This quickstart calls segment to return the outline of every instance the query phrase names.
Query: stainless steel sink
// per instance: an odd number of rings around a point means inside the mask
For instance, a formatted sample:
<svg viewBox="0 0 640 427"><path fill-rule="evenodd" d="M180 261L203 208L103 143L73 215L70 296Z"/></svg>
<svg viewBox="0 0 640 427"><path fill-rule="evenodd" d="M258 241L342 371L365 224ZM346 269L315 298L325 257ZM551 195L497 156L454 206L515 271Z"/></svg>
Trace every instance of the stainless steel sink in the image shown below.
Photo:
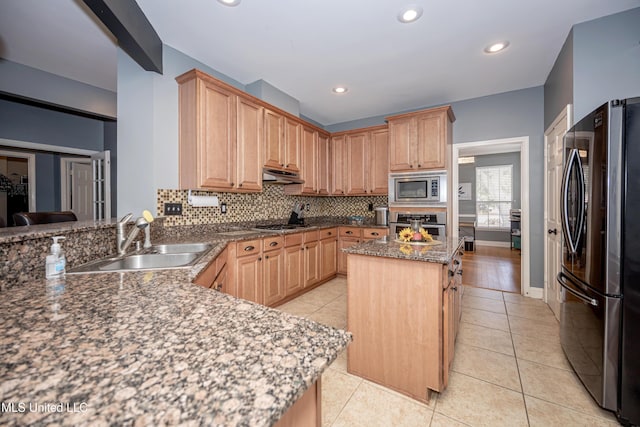
<svg viewBox="0 0 640 427"><path fill-rule="evenodd" d="M131 255L115 261L111 261L104 265L97 267L102 271L126 270L155 269L178 267L188 265L198 257L199 253L172 253L168 254L149 254Z"/></svg>
<svg viewBox="0 0 640 427"><path fill-rule="evenodd" d="M195 253L200 253L209 250L211 247L211 245L206 243L185 243L181 244L165 244L155 245L151 247L151 252L156 252L160 254L172 254Z"/></svg>
<svg viewBox="0 0 640 427"><path fill-rule="evenodd" d="M167 269L188 267L194 265L212 246L206 243L184 243L182 244L166 244L154 245L143 253L133 253L118 257L110 257L101 259L84 264L67 271L68 274L93 273L123 271L132 271L154 269Z"/></svg>

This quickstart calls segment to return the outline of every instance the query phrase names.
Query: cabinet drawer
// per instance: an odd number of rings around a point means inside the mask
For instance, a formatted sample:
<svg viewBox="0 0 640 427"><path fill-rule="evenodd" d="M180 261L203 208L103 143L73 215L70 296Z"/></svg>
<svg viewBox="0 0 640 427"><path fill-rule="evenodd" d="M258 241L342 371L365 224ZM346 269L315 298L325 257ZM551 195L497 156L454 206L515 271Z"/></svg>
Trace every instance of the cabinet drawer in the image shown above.
<svg viewBox="0 0 640 427"><path fill-rule="evenodd" d="M294 234L287 234L283 237L285 237L285 246L288 247L292 246L301 245L302 243L303 237L303 233L296 233Z"/></svg>
<svg viewBox="0 0 640 427"><path fill-rule="evenodd" d="M304 243L316 241L320 240L319 239L319 234L318 230L314 230L312 231L308 231L304 233L303 232L304 236L303 239Z"/></svg>
<svg viewBox="0 0 640 427"><path fill-rule="evenodd" d="M284 236L280 236L267 237L263 239L264 250L265 252L273 250L280 249L285 246L284 245Z"/></svg>
<svg viewBox="0 0 640 427"><path fill-rule="evenodd" d="M329 238L335 238L339 235L338 234L337 228L332 228L328 229L325 229L319 230L321 240Z"/></svg>
<svg viewBox="0 0 640 427"><path fill-rule="evenodd" d="M254 240L243 241L236 243L236 256L241 257L259 253L261 251L262 239L256 239Z"/></svg>
<svg viewBox="0 0 640 427"><path fill-rule="evenodd" d="M341 237L361 237L361 228L357 227L340 227L340 231L339 232Z"/></svg>
<svg viewBox="0 0 640 427"><path fill-rule="evenodd" d="M378 239L384 236L388 236L388 229L386 228L365 228L363 231L363 237L366 239Z"/></svg>

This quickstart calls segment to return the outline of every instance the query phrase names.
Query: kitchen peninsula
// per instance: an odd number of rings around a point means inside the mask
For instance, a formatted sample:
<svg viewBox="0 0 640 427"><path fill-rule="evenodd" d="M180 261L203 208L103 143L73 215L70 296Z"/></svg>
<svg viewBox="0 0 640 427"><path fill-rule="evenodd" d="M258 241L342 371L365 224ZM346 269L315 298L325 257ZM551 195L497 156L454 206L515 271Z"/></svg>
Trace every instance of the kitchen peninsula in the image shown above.
<svg viewBox="0 0 640 427"><path fill-rule="evenodd" d="M401 243L386 239L371 241L345 249L348 254L348 288L347 317L348 329L355 339L348 349L348 372L395 390L423 402L428 402L431 390L441 392L446 388L460 316L460 305L462 293L461 240L450 239L437 245L421 245Z"/></svg>
<svg viewBox="0 0 640 427"><path fill-rule="evenodd" d="M319 424L320 376L352 340L349 333L193 284L193 279L225 249L228 243L242 239L202 231L201 226L197 233L164 237L165 242L206 241L213 246L197 265L184 269L92 274L68 274L62 280L52 281L36 278L3 290L0 305L2 320L0 324L0 399L8 410L2 413L2 425L53 424L82 425L172 425L192 422L203 425L295 425L296 421L288 418L302 404ZM81 221L69 224L23 227L25 240L19 241L19 228L0 233L0 242L9 246L7 260L13 259L12 251L36 250L54 233L97 233L109 229L112 236L114 223L106 222ZM33 410L29 408L58 408L63 410Z"/></svg>

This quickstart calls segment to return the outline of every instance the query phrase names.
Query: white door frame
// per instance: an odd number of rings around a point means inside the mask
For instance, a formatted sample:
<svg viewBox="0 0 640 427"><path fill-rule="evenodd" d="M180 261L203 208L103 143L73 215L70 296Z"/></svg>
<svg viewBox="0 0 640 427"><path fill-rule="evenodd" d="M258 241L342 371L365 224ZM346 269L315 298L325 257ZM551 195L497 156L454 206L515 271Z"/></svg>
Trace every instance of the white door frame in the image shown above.
<svg viewBox="0 0 640 427"><path fill-rule="evenodd" d="M566 120L566 129L569 130L573 124L573 111L572 104L567 104L545 131L544 136L544 181L543 188L545 189L544 206L544 223L545 227L544 238L544 293L543 298L546 303L548 300L548 286L547 275L548 271L547 252L547 237L546 226L548 219L548 210L546 193L547 183L547 158L548 154L547 152L548 136L553 130L562 120Z"/></svg>
<svg viewBox="0 0 640 427"><path fill-rule="evenodd" d="M71 170L71 163L80 163L91 164L91 160L89 157L85 158L75 157L60 157L60 166L61 204L61 211L71 210L70 202L69 197L70 190L69 182L69 178Z"/></svg>
<svg viewBox="0 0 640 427"><path fill-rule="evenodd" d="M36 182L35 153L28 153L17 151L6 150L0 149L0 155L9 157L22 158L27 159L28 165L28 175L29 211L32 212L36 211ZM0 146L4 140L0 139Z"/></svg>
<svg viewBox="0 0 640 427"><path fill-rule="evenodd" d="M530 217L529 196L530 192L529 173L529 136L518 137L452 144L452 155L451 184L453 189L457 189L459 184L458 158L461 150L476 149L490 154L502 152L520 152L521 204L521 291L522 295L537 298L543 298L543 288L531 288L530 279ZM452 220L451 229L453 236L457 239L459 223L458 219L459 211L458 197L452 197L451 205L452 211ZM457 196L457 191L453 191L449 193Z"/></svg>

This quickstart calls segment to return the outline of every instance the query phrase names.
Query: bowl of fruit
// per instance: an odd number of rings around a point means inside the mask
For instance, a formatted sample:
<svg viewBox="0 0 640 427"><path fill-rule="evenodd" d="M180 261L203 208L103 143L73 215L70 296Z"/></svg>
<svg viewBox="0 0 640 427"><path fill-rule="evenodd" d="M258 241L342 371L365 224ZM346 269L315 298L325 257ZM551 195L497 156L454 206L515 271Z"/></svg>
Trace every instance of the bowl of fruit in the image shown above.
<svg viewBox="0 0 640 427"><path fill-rule="evenodd" d="M433 239L432 235L429 234L425 229L421 227L417 229L408 227L403 229L398 233L398 237L397 241L402 243L417 244L429 245L440 244L441 242Z"/></svg>

